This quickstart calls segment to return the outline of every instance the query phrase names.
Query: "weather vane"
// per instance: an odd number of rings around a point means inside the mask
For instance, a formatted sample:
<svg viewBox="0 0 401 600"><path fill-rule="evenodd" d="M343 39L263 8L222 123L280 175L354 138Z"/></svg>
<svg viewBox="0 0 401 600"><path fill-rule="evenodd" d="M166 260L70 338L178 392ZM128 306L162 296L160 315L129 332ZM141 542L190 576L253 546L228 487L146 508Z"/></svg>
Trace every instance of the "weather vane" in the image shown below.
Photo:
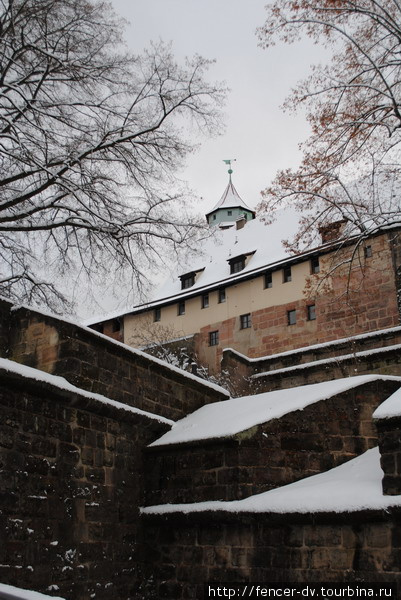
<svg viewBox="0 0 401 600"><path fill-rule="evenodd" d="M233 171L231 168L231 163L237 160L235 159L223 159L223 162L228 165L229 165L228 173L229 173L231 179L231 173L232 175Z"/></svg>

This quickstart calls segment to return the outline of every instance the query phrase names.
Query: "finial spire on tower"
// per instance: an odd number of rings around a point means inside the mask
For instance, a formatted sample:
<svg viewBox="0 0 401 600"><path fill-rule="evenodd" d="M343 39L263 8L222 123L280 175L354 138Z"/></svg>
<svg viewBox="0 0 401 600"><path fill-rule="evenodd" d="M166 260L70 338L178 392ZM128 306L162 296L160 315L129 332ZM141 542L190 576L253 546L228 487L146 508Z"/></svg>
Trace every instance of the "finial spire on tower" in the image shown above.
<svg viewBox="0 0 401 600"><path fill-rule="evenodd" d="M223 159L223 162L228 165L229 165L229 169L228 170L230 180L231 182L231 175L233 172L233 170L231 168L231 163L237 160L235 159Z"/></svg>

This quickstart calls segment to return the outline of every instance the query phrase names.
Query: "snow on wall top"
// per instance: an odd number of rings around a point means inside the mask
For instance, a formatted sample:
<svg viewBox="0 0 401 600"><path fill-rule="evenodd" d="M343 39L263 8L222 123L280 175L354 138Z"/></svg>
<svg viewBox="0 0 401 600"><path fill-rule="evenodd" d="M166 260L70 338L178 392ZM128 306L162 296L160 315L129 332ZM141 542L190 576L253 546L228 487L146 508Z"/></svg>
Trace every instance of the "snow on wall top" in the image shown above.
<svg viewBox="0 0 401 600"><path fill-rule="evenodd" d="M361 340L377 337L381 335L401 332L401 326L394 326L396 327L387 328L356 335L345 338L341 338L325 342L310 345L278 353L253 358L249 357L235 349L231 348L224 348L222 352L227 352L229 351L241 357L245 358L250 363L256 363L279 358L287 356L291 356L315 350L323 349L329 347Z"/></svg>
<svg viewBox="0 0 401 600"><path fill-rule="evenodd" d="M184 377L200 383L204 386L211 388L228 397L230 397L228 391L220 386L182 369L170 364L139 349L134 348L99 332L98 332L86 325L81 324L73 320L63 317L42 309L34 308L28 305L22 304L12 306L11 311L17 311L21 309L29 310L44 316L48 316L59 321L70 324L78 328L104 340L113 345L119 346L134 355L146 358L146 360L159 365ZM8 302L6 298L0 298Z"/></svg>
<svg viewBox="0 0 401 600"><path fill-rule="evenodd" d="M15 598L15 600L49 600L50 598L53 600L65 600L62 598L54 595L50 596L37 592L20 588L13 586L0 583L0 597L4 597L8 600Z"/></svg>
<svg viewBox="0 0 401 600"><path fill-rule="evenodd" d="M364 510L385 510L392 506L401 506L401 496L384 496L382 492L382 482L383 472L380 466L380 456L378 448L373 448L362 455L324 473L309 477L288 485L255 495L239 501L213 501L197 503L157 505L140 509L142 514L163 514L177 512L187 513L207 511L222 511L236 513L246 512L261 513L287 513L350 512Z"/></svg>
<svg viewBox="0 0 401 600"><path fill-rule="evenodd" d="M190 442L198 440L231 436L259 424L267 422L297 410L302 410L306 407L321 400L327 399L337 394L369 382L379 380L393 380L401 382L401 377L378 375L363 375L281 390L262 393L257 395L234 398L204 406L186 417L176 422L171 430L149 445L154 446Z"/></svg>
<svg viewBox="0 0 401 600"><path fill-rule="evenodd" d="M124 411L144 416L162 423L173 425L174 421L153 413L148 412L108 398L102 395L84 390L75 386L62 377L53 375L25 365L4 358L0 358L0 369L16 374L22 377L50 384L59 389L65 390L102 403Z"/></svg>
<svg viewBox="0 0 401 600"><path fill-rule="evenodd" d="M375 410L373 414L373 418L377 420L388 419L388 418L397 417L401 416L401 390L397 390Z"/></svg>

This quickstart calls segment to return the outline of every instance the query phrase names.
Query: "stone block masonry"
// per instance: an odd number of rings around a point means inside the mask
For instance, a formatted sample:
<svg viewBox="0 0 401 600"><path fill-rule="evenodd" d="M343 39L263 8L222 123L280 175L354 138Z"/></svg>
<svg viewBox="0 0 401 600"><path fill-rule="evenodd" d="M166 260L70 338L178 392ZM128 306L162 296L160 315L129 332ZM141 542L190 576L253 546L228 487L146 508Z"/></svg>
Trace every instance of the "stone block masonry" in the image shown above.
<svg viewBox="0 0 401 600"><path fill-rule="evenodd" d="M376 407L400 387L400 382L379 380L367 383L327 399L315 403L232 436L207 440L174 444L158 445L145 449L145 497L147 505L187 503L214 500L230 501L245 498L331 469L377 445L377 433L372 421L372 414Z"/></svg>
<svg viewBox="0 0 401 600"><path fill-rule="evenodd" d="M199 378L180 370L91 330L68 321L25 308L14 308L7 301L0 304L0 314L4 320L8 321L9 329L3 328L3 346L6 357L26 365L63 377L80 388L104 395L126 404L176 420L205 404L228 398L228 394L220 387L205 383Z"/></svg>
<svg viewBox="0 0 401 600"><path fill-rule="evenodd" d="M169 429L169 425L155 418L127 409L119 408L45 382L1 371L0 399L0 581L25 588L55 594L73 600L128 598L141 587L142 575L137 567L139 526L138 508L142 500L143 477L142 448Z"/></svg>
<svg viewBox="0 0 401 600"><path fill-rule="evenodd" d="M252 359L230 349L223 351L222 369L232 373L237 387L244 394L283 389L363 374L379 373L385 375L401 375L401 327L396 327L326 343L309 346L277 354Z"/></svg>
<svg viewBox="0 0 401 600"><path fill-rule="evenodd" d="M395 232L388 232L369 238L372 253L369 259L363 256L362 247L352 259L353 247L345 245L320 256L320 273L307 277L303 295L292 301L283 300L281 304L269 301L269 289L262 290L266 297L266 307L253 310L250 298L249 309L251 326L242 331L239 317L211 323L201 329L196 341L196 351L201 361L208 365L212 371L219 371L224 348L231 348L252 358L280 353L314 344L320 344L346 337L398 326L400 322L399 298L400 258L400 236ZM220 343L216 346L208 347L208 338L210 331L219 331ZM313 316L309 312L309 306L313 306ZM293 313L293 320L289 320L289 312Z"/></svg>
<svg viewBox="0 0 401 600"><path fill-rule="evenodd" d="M152 573L155 583L152 597L173 600L193 599L203 600L203 583L256 582L314 583L319 582L396 582L401 585L400 561L401 517L399 509L392 509L388 512L361 511L352 513L282 514L273 513L228 515L222 512L205 512L188 515L177 513L144 517L146 536L152 539L157 550L153 557Z"/></svg>

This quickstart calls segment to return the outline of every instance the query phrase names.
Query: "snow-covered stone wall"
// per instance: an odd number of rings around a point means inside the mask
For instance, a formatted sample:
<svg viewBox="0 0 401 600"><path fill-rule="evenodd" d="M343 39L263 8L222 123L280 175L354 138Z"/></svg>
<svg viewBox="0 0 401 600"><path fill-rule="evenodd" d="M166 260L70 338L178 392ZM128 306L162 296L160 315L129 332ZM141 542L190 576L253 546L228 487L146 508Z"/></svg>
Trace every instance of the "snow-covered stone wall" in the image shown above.
<svg viewBox="0 0 401 600"><path fill-rule="evenodd" d="M128 598L132 589L139 589L143 580L137 563L141 546L138 508L142 502L143 475L142 448L170 428L171 424L165 419L123 406L93 394L80 392L63 379L49 375L3 361L0 365L0 582L74 600L87 600L91 598Z"/></svg>
<svg viewBox="0 0 401 600"><path fill-rule="evenodd" d="M4 327L0 351L3 346L3 356L52 374L64 377L73 384L83 389L98 393L137 408L158 414L174 420L182 417L205 404L226 399L229 395L225 390L202 379L94 331L70 321L24 307L15 307L3 301L0 305L0 327L2 320L8 324L8 328Z"/></svg>

